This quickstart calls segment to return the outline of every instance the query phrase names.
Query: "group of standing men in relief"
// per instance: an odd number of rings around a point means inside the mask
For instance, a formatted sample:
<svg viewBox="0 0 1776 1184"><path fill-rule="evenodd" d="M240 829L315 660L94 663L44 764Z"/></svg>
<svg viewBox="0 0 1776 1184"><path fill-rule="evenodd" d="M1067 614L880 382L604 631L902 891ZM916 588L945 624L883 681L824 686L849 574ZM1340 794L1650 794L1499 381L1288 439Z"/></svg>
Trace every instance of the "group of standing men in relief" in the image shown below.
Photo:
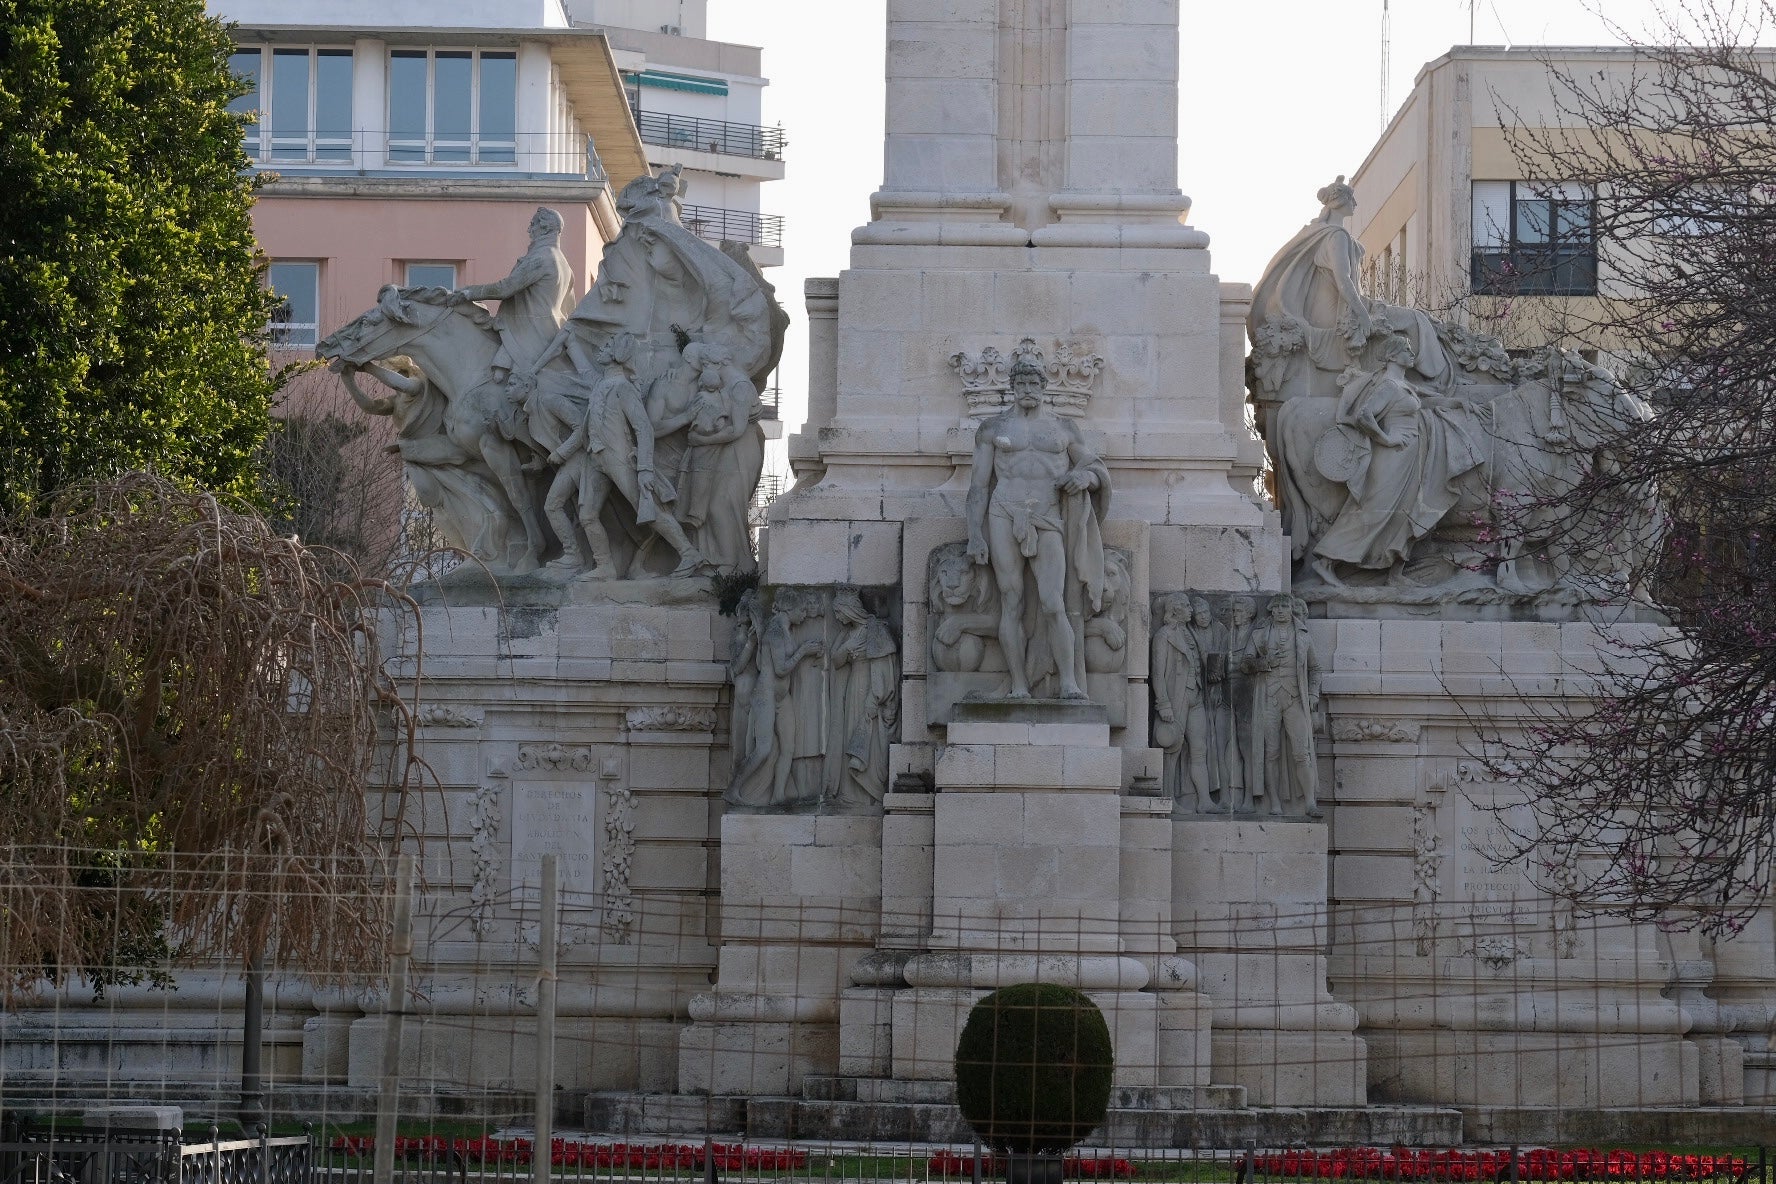
<svg viewBox="0 0 1776 1184"><path fill-rule="evenodd" d="M888 620L869 611L858 588L779 587L772 594L757 588L745 591L738 605L730 671L734 689L731 725L733 774L725 799L734 806L761 811L872 812L887 791L889 747L898 733L900 680L896 633Z"/></svg>
<svg viewBox="0 0 1776 1184"><path fill-rule="evenodd" d="M493 563L506 563L505 537L521 527L527 543L513 568L530 571L544 558L546 520L559 550L548 566L574 575L587 570L602 578L652 574L688 575L703 569L749 571L755 566L747 512L764 463L758 384L777 363L786 319L768 284L739 250L718 250L678 223L678 173L673 170L632 181L619 198L624 228L605 249L596 282L577 305L572 299L573 270L560 247L563 219L552 209L538 208L529 225L530 247L502 281L456 289L385 289L378 308L320 345L362 410L397 419L395 444L421 502L434 510L448 540ZM427 340L432 373L404 355L360 362L351 349L374 331L364 322L412 319L416 303L458 310L498 338L490 358L458 364ZM394 389L392 398L369 398L354 381L362 371ZM649 562L656 539L674 552L667 564ZM500 301L491 318L476 302Z"/></svg>
<svg viewBox="0 0 1776 1184"><path fill-rule="evenodd" d="M1207 595L1184 592L1161 596L1157 605L1150 674L1154 703L1153 744L1164 751L1164 787L1168 797L1194 806L1195 812L1320 817L1313 737L1320 698L1320 668L1307 632L1304 606L1285 592L1269 596L1262 619L1254 622L1254 598L1242 595L1225 596L1226 620L1220 618Z"/></svg>

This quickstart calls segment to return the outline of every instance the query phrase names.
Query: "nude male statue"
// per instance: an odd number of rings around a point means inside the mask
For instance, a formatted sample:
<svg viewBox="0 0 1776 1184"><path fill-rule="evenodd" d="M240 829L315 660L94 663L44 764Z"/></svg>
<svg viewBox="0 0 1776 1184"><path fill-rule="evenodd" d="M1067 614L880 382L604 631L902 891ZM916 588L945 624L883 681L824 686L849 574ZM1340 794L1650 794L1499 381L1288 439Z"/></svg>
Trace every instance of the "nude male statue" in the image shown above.
<svg viewBox="0 0 1776 1184"><path fill-rule="evenodd" d="M1009 673L1011 698L1031 698L1031 680L1027 662L1029 643L1045 638L1058 678L1061 698L1085 699L1079 632L1069 616L1100 610L1106 577L1100 529L1110 495L1108 468L1087 447L1077 427L1043 406L1046 377L1039 367L1022 358L1009 372L1013 407L983 422L978 429L967 505L969 528L968 555L977 564L990 564L1002 600L998 636ZM1027 638L1024 622L1026 567L1035 589L1039 612L1035 635Z"/></svg>

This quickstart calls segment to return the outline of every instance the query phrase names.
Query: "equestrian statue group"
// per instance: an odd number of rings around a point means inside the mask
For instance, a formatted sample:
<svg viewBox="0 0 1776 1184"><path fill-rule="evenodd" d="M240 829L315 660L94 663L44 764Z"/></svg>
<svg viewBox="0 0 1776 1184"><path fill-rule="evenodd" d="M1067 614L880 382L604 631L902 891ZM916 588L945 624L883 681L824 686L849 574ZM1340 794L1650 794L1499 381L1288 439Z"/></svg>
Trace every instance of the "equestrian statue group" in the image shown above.
<svg viewBox="0 0 1776 1184"><path fill-rule="evenodd" d="M316 346L365 412L390 416L397 430L394 444L419 503L431 510L446 540L498 569L523 574L544 566L570 577L617 579L751 571L755 565L748 513L763 465L760 389L778 363L788 318L741 246L715 248L682 226L679 216L677 169L633 180L620 194L623 229L605 248L595 284L575 305L572 270L559 245L563 219L552 209L539 208L529 224L530 247L503 281L457 289L384 287L375 305ZM367 394L356 381L361 373L375 378L389 393ZM495 300L499 311L490 314L479 302Z"/></svg>

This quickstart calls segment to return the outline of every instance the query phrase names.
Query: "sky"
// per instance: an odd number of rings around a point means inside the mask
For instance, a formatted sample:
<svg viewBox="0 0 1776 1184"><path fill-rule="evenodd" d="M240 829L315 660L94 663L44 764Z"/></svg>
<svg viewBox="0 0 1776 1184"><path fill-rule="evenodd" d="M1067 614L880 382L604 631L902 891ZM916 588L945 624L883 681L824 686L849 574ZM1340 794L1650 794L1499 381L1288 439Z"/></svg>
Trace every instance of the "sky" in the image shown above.
<svg viewBox="0 0 1776 1184"><path fill-rule="evenodd" d="M1354 173L1382 130L1382 0L1182 0L1179 183L1193 201L1189 223L1209 233L1214 270L1225 281L1255 283L1272 253L1319 210L1313 194L1336 175ZM835 276L847 266L850 231L868 220L868 198L882 180L884 0L709 0L709 37L763 47L766 124L781 123L787 133L787 178L764 185L763 210L785 216L785 266L769 272L794 320L780 369L785 427L792 431L805 415L806 355L802 285L807 276ZM1431 0L1388 0L1391 45L1388 96L1393 109L1405 100L1421 67L1458 44L1561 45L1621 44L1624 35L1643 37L1654 27L1657 0L1473 0ZM783 472L781 444L767 463Z"/></svg>

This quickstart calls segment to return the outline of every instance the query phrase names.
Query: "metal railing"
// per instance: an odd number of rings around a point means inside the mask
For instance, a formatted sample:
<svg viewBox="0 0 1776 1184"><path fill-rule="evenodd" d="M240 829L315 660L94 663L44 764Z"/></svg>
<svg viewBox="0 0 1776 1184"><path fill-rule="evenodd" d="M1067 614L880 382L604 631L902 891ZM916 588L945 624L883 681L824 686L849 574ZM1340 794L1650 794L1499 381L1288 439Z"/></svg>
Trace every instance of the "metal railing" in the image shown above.
<svg viewBox="0 0 1776 1184"><path fill-rule="evenodd" d="M632 105L632 111L642 140L646 143L683 149L769 160L780 160L787 143L782 127L771 127L642 110Z"/></svg>
<svg viewBox="0 0 1776 1184"><path fill-rule="evenodd" d="M762 409L760 418L766 420L775 420L779 418L781 399L781 387L773 385L758 392L759 401Z"/></svg>
<svg viewBox="0 0 1776 1184"><path fill-rule="evenodd" d="M390 133L314 131L273 135L251 125L246 130L245 149L254 166L276 169L289 167L352 170L366 168L372 160L378 168L394 171L450 169L504 171L605 180L607 176L591 136L563 132L507 133L497 136L465 135L410 138Z"/></svg>
<svg viewBox="0 0 1776 1184"><path fill-rule="evenodd" d="M716 207L684 205L681 214L682 225L695 234L708 239L774 247L782 247L783 217Z"/></svg>
<svg viewBox="0 0 1776 1184"><path fill-rule="evenodd" d="M178 1131L164 1131L52 1126L11 1130L0 1144L0 1181L4 1184L312 1184L316 1160L307 1136L267 1137L221 1140L213 1130L209 1140L183 1144Z"/></svg>

